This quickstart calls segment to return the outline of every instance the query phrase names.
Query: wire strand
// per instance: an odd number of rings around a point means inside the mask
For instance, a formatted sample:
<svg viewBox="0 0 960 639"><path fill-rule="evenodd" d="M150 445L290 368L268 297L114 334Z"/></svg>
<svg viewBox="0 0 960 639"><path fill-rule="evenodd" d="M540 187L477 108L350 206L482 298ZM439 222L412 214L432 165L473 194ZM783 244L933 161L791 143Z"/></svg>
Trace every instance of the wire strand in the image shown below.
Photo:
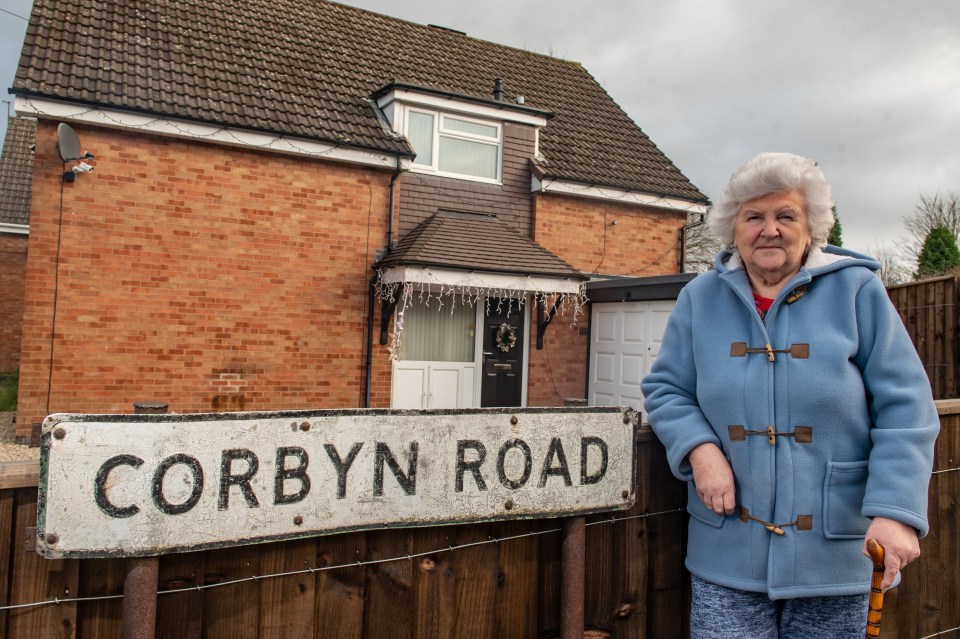
<svg viewBox="0 0 960 639"><path fill-rule="evenodd" d="M199 592L215 588L269 579L331 571L340 569L362 567L405 560L410 561L417 558L492 544L497 544L519 539L530 538L561 532L562 528L555 527L550 529L534 530L499 538L493 537L483 540L438 548L433 550L414 553L405 552L401 555L377 559L359 560L324 566L315 567L308 565L302 569L284 572L249 576L216 583L194 585L187 587L158 591L157 596L191 592ZM123 594L102 596L68 598L0 606L0 611L48 605L59 605L67 603L75 603L124 598ZM684 512L685 508L668 510L623 517L614 517L587 523L586 527L601 524L608 524Z"/></svg>

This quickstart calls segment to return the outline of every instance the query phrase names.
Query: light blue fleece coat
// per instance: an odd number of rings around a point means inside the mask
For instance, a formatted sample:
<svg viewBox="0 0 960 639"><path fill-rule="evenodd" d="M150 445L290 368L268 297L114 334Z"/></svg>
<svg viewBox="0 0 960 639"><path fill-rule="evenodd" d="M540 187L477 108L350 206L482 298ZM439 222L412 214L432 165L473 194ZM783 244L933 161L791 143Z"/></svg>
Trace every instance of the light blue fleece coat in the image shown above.
<svg viewBox="0 0 960 639"><path fill-rule="evenodd" d="M876 271L878 262L848 250L829 247L811 252L804 267L787 283L761 322L746 274L737 257L722 251L714 271L698 276L683 289L669 320L658 357L642 384L649 421L665 447L672 473L688 483L689 538L686 565L692 573L714 583L747 591L766 592L772 599L868 593L872 565L860 552L871 517L882 516L911 525L923 536L928 532L927 493L939 420L922 365ZM726 518L706 508L698 498L687 454L705 441L719 445L730 462L736 481L737 511ZM748 348L790 349L794 345L808 345L808 357L796 354L755 352L732 357L737 342ZM785 534L774 534L761 522L741 519L743 508L753 517L778 526ZM775 435L770 445L767 427L785 435Z"/></svg>

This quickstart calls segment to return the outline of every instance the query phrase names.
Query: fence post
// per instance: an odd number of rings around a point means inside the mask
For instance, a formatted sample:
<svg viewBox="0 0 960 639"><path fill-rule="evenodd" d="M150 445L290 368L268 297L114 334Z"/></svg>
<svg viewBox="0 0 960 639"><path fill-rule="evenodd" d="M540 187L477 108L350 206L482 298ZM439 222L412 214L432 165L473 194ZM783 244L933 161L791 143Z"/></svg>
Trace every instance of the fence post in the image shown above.
<svg viewBox="0 0 960 639"><path fill-rule="evenodd" d="M585 571L585 516L567 518L563 520L561 554L561 639L584 639L584 593Z"/></svg>
<svg viewBox="0 0 960 639"><path fill-rule="evenodd" d="M154 557L127 559L124 587L122 622L122 639L154 639L156 628L156 618L159 566L159 557ZM168 404L160 402L138 402L134 404L135 414L161 414L167 412Z"/></svg>

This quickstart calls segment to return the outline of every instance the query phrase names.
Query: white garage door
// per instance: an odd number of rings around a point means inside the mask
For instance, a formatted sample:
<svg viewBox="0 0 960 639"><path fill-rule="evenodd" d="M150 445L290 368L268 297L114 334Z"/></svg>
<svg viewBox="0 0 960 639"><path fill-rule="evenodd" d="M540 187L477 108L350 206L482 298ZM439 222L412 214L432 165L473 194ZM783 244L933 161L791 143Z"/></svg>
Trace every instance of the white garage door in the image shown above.
<svg viewBox="0 0 960 639"><path fill-rule="evenodd" d="M638 411L642 410L643 397L640 388L640 382L651 366L658 353L669 315L675 304L674 300L653 301L597 303L593 304L589 396L589 404L595 406L629 406Z"/></svg>

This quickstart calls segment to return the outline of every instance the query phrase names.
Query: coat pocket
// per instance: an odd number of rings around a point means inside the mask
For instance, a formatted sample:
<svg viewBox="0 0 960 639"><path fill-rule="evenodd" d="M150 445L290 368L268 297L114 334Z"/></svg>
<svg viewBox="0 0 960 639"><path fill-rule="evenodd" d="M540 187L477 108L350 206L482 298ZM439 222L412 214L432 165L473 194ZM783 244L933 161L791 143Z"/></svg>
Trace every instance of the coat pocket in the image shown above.
<svg viewBox="0 0 960 639"><path fill-rule="evenodd" d="M693 481L687 482L688 490L688 502L687 509L689 514L694 518L713 527L718 528L722 526L726 516L718 513L706 507L700 499L698 495Z"/></svg>
<svg viewBox="0 0 960 639"><path fill-rule="evenodd" d="M861 514L868 475L868 461L857 461L855 462L828 462L824 484L823 507L824 535L829 539L850 539L864 536L872 520Z"/></svg>

